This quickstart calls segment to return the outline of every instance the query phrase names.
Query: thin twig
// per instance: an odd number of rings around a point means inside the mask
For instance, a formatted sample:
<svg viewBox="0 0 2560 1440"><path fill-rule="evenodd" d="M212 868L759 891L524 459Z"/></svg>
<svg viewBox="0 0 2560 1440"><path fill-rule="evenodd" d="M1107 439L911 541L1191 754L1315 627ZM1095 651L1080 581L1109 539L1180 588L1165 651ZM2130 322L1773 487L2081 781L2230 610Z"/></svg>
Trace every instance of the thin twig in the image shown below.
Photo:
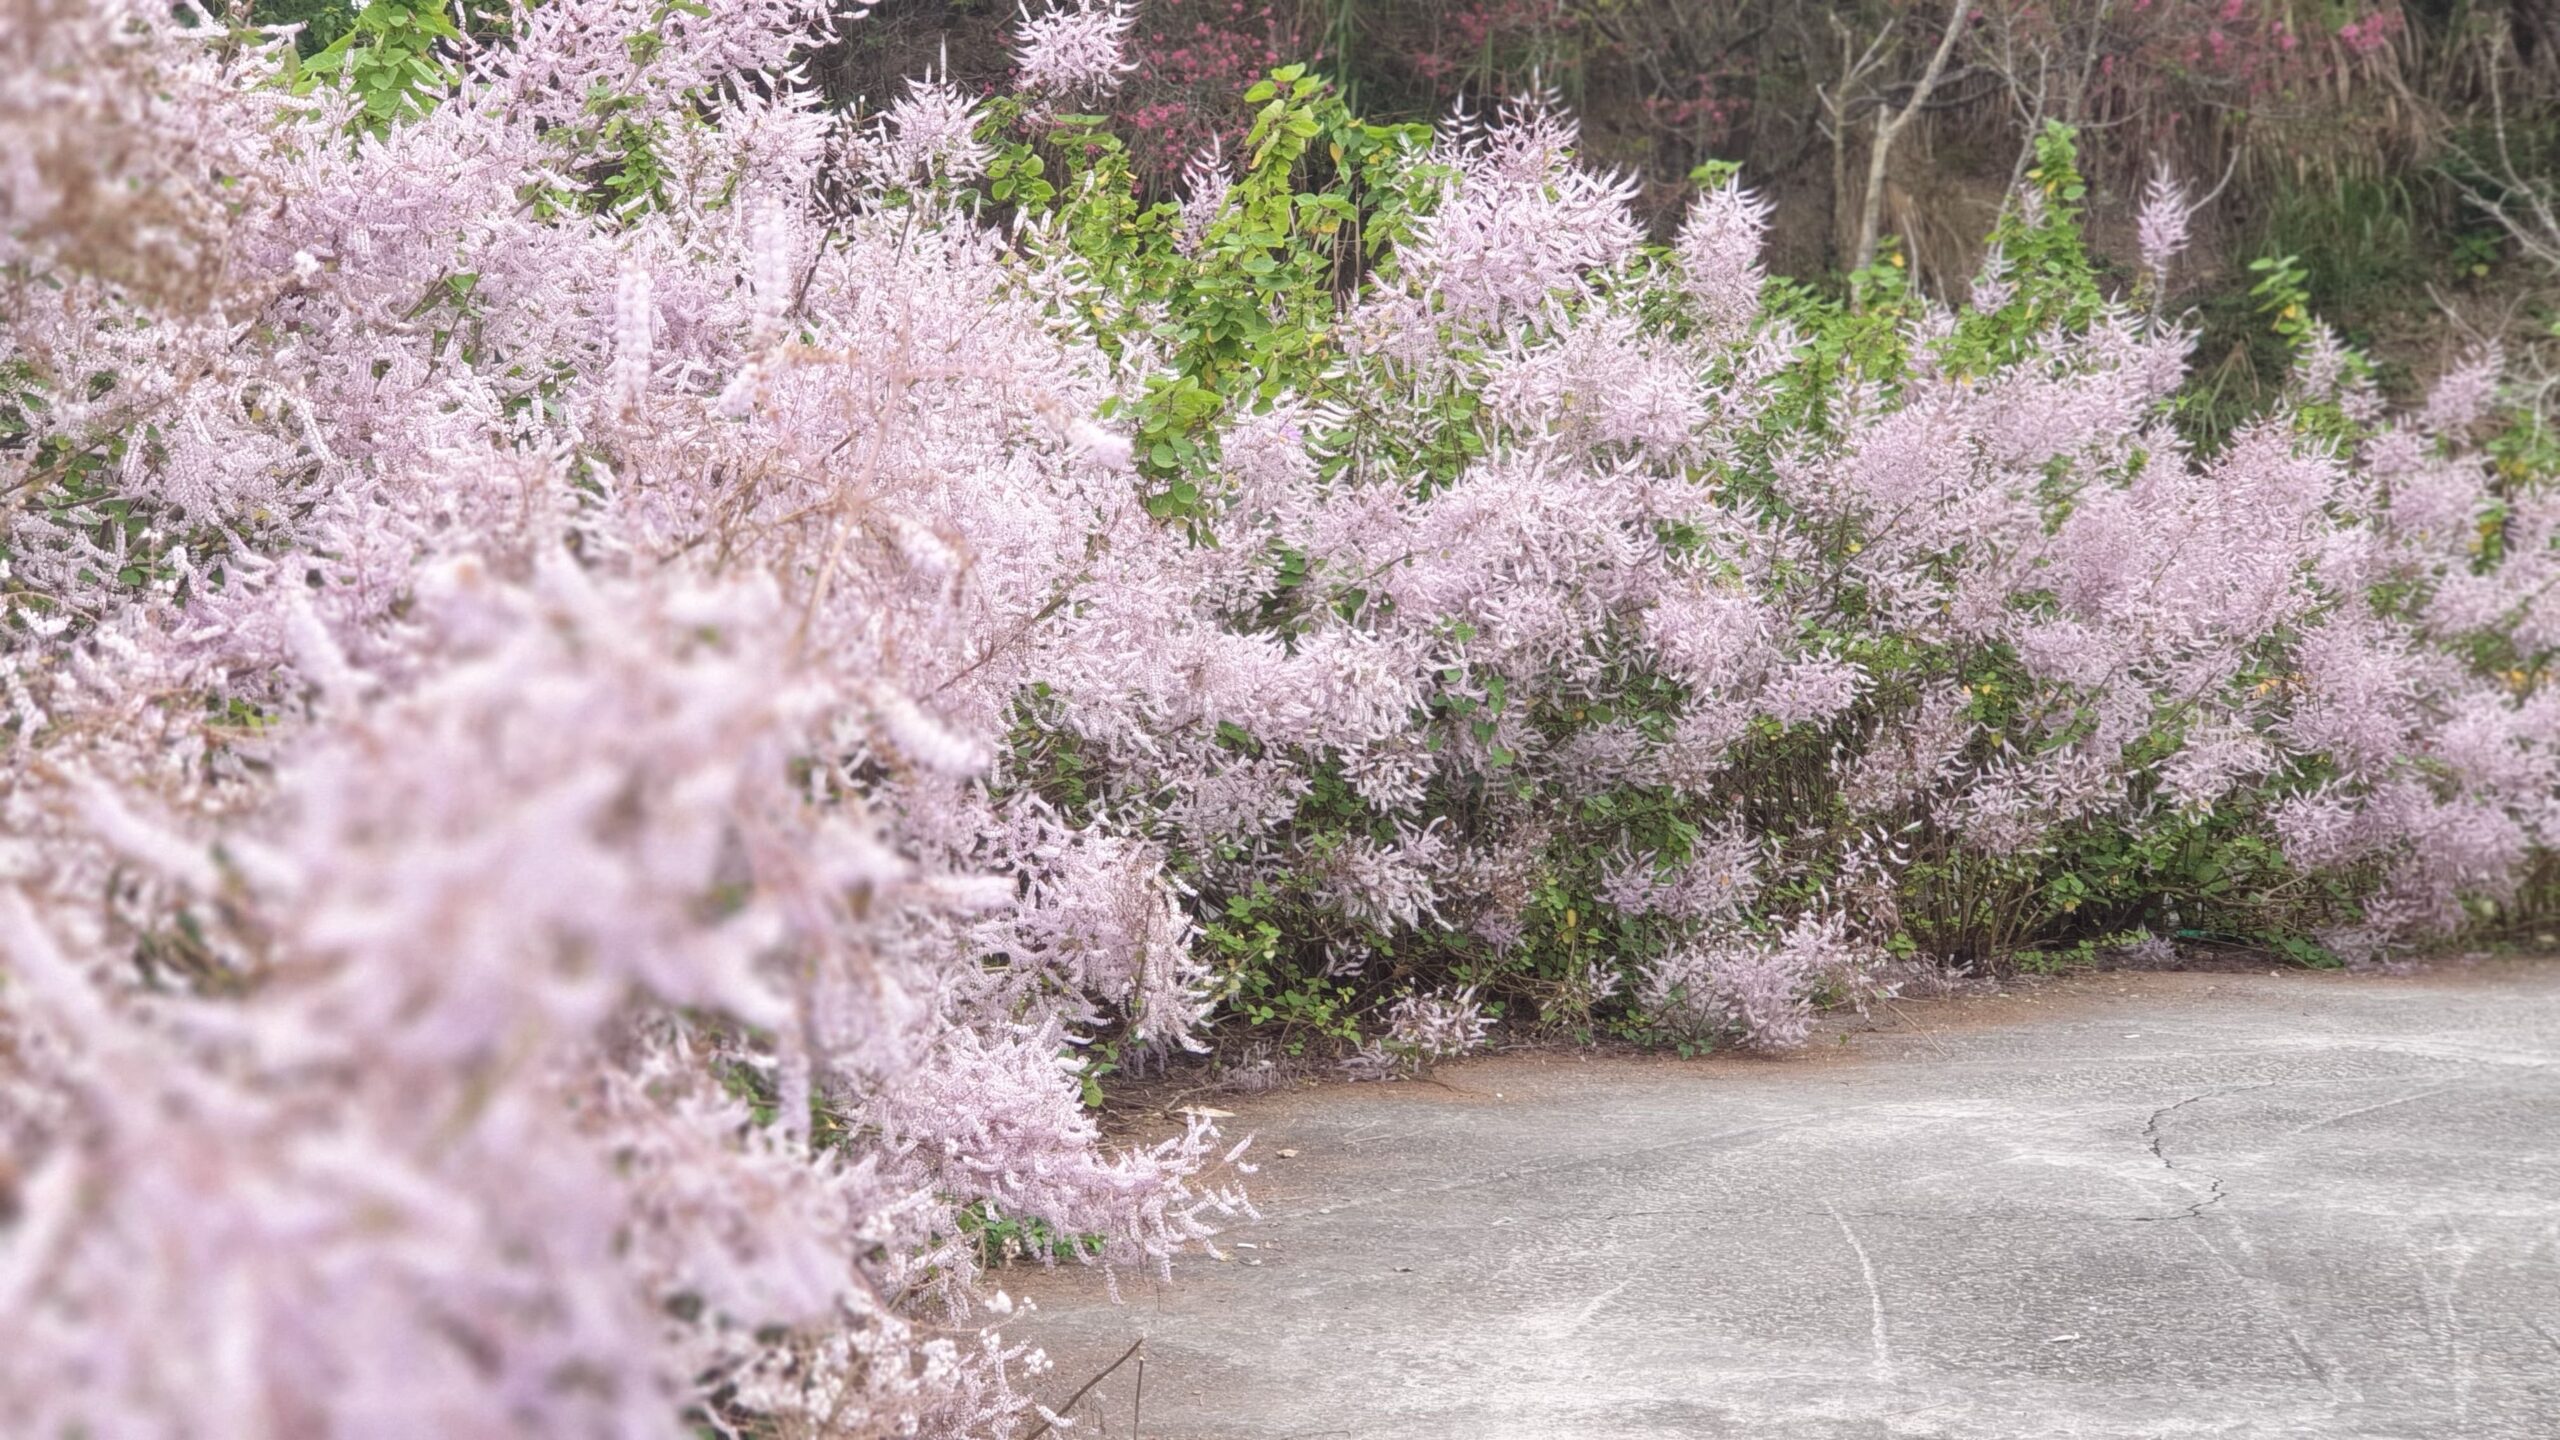
<svg viewBox="0 0 2560 1440"><path fill-rule="evenodd" d="M1145 1338L1142 1334L1121 1357L1085 1383L1054 1413L1064 1416L1096 1386L1142 1350ZM1024 1440L1037 1440L1052 1430L1054 1422L1044 1419L1039 1426L1029 1433Z"/></svg>

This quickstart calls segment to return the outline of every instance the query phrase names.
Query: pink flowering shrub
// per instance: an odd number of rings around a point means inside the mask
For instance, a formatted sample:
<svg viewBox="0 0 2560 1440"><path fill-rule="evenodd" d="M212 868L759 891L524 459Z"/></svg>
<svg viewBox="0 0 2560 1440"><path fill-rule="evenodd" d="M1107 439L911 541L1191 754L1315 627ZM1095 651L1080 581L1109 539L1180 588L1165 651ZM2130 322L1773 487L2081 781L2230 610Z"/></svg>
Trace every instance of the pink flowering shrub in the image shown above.
<svg viewBox="0 0 2560 1440"><path fill-rule="evenodd" d="M1642 996L1647 1005L1672 1032L1708 1037L1735 1035L1766 1048L1800 1046L1811 1032L1817 995L1829 994L1861 1004L1875 989L1881 955L1853 940L1847 915L1834 912L1820 916L1806 915L1767 940L1733 932L1672 949L1654 961L1645 975Z"/></svg>
<svg viewBox="0 0 2560 1440"><path fill-rule="evenodd" d="M1057 286L947 195L990 161L971 106L927 84L875 119L823 114L794 99L785 62L829 8L778 2L698 11L605 0L530 6L395 124L325 80L294 89L289 46L163 6L28 3L1 10L6 430L6 857L0 857L0 1298L13 1322L0 1396L26 1434L987 1433L1014 1429L1041 1362L999 1338L971 1227L1033 1228L1093 1262L1160 1268L1241 1206L1205 1124L1153 1148L1105 1145L1081 1101L1074 1043L1105 1015L1159 1044L1191 1044L1207 1002L1178 888L1144 836L1075 826L984 783L1035 618L1112 531L1149 529L1092 414L1118 382L1053 304Z"/></svg>
<svg viewBox="0 0 2560 1440"><path fill-rule="evenodd" d="M1482 1047L1487 1041L1491 1020L1479 1002L1476 987L1465 987L1446 994L1406 994L1387 1006L1382 1032L1344 1060L1343 1069L1356 1077L1378 1079L1426 1070L1437 1060L1458 1057Z"/></svg>
<svg viewBox="0 0 2560 1440"><path fill-rule="evenodd" d="M1261 80L1181 201L1133 200L1130 136L1074 113L1133 72L1117 7L1027 11L1016 32L1026 93L979 100L924 78L871 114L822 110L792 68L833 7L547 0L460 33L434 7L373 0L360 45L305 67L286 40L159 4L0 0L0 563L0 818L0 1401L30 1434L1007 1434L1037 1425L1040 1358L1001 1338L987 1248L1162 1269L1246 1203L1206 1122L1151 1147L1106 1143L1082 1102L1098 1078L1253 1025L1392 1071L1478 1047L1495 1018L1784 1047L1912 962L2038 942L2221 925L2378 958L2505 900L2560 836L2560 498L2479 461L2499 369L2483 355L2404 415L2314 326L2287 406L2208 455L2175 422L2190 341L2175 318L2099 295L2077 246L2068 140L2051 136L1970 313L1880 289L1850 311L1762 273L1763 204L1738 185L1700 195L1672 247L1646 245L1625 181L1582 169L1570 120L1534 102L1431 130L1365 124L1295 66ZM2155 273L2175 261L2187 202L2164 182L2144 242Z"/></svg>

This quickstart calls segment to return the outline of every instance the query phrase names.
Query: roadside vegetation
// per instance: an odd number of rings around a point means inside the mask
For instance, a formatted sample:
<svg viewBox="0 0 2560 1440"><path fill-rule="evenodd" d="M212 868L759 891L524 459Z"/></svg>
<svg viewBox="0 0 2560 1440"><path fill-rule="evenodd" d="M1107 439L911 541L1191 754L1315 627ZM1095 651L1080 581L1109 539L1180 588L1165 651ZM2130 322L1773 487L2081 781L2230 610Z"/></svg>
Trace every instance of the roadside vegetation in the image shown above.
<svg viewBox="0 0 2560 1440"><path fill-rule="evenodd" d="M1794 175L1702 148L1675 179L1602 163L1626 136L1535 90L1429 120L1376 115L1411 88L1266 52L1185 131L1150 88L1197 59L1139 49L1170 8L1023 11L1002 40L849 101L839 82L871 23L804 0L246 7L0 0L0 831L1 1405L28 1434L1020 1434L1043 1425L989 1265L1024 1258L1161 1269L1246 1210L1250 1153L1202 1114L1161 1144L1106 1141L1093 1113L1122 1079L1208 1052L1403 1074L1512 1030L1697 1050L1800 1045L1817 1014L1945 973L2243 943L2314 965L2387 965L2423 946L2548 923L2560 830L2560 455L2530 284L2492 328L2456 304L2425 366L2328 316L2382 286L2432 283L2432 202L2386 178L2269 195L2170 146L2130 159L2138 127L2048 57L1996 197L1948 248L1893 204L1898 147L1953 146L1939 88L2022 80L2031 13L1839 8L1828 269L1774 264ZM2456 290L2560 261L2531 114L2489 92L2491 137L2437 171L2469 207ZM2235 196L2260 239L2190 273Z"/></svg>

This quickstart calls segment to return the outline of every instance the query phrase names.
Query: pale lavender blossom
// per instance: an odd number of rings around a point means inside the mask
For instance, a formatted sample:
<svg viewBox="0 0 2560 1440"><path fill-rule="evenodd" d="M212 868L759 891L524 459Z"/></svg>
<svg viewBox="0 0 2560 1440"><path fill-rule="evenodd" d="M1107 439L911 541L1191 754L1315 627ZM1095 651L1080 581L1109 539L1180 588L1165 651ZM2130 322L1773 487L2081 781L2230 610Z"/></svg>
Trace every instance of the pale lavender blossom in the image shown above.
<svg viewBox="0 0 2560 1440"><path fill-rule="evenodd" d="M1492 1019L1479 999L1478 987L1469 986L1432 994L1406 993L1387 1007L1387 1023L1383 1033L1344 1059L1341 1067L1354 1078L1374 1081L1427 1072L1435 1062L1467 1054L1485 1045Z"/></svg>
<svg viewBox="0 0 2560 1440"><path fill-rule="evenodd" d="M1137 18L1127 0L1042 0L1042 8L1036 15L1025 0L1014 27L1019 85L1027 93L1061 99L1091 100L1115 93L1137 65L1125 55L1125 41Z"/></svg>
<svg viewBox="0 0 2560 1440"><path fill-rule="evenodd" d="M2016 275L2000 245L1987 246L1976 274L1969 286L1969 301L1978 311L1996 311L2002 309L2016 295Z"/></svg>
<svg viewBox="0 0 2560 1440"><path fill-rule="evenodd" d="M2437 380L2417 421L2421 430L2440 435L2460 433L2470 428L2494 403L2504 370L2504 358L2495 343L2476 347Z"/></svg>
<svg viewBox="0 0 2560 1440"><path fill-rule="evenodd" d="M2187 248L2193 210L2185 188L2164 163L2156 169L2146 185L2137 223L2137 237L2143 266L2155 290L2166 288L2170 265Z"/></svg>
<svg viewBox="0 0 2560 1440"><path fill-rule="evenodd" d="M1654 855L1619 855L1605 870L1598 891L1601 898L1628 915L1655 915L1691 924L1737 920L1758 896L1761 885L1756 844L1743 828L1734 824L1711 833L1699 842L1686 862L1666 868Z"/></svg>
<svg viewBox="0 0 2560 1440"><path fill-rule="evenodd" d="M967 183L982 174L995 151L975 135L981 116L978 108L945 79L920 79L911 83L907 94L891 105L882 116L879 137L873 149L875 173L887 184Z"/></svg>
<svg viewBox="0 0 2560 1440"><path fill-rule="evenodd" d="M1757 194L1742 187L1738 179L1731 179L1694 200L1675 243L1683 282L1710 334L1728 338L1746 327L1760 312L1760 290L1765 277L1760 261L1761 246L1774 205Z"/></svg>
<svg viewBox="0 0 2560 1440"><path fill-rule="evenodd" d="M1213 135L1210 144L1192 157L1186 165L1182 177L1177 246L1184 254L1196 254L1210 229L1224 209L1234 184L1224 155L1222 139Z"/></svg>
<svg viewBox="0 0 2560 1440"><path fill-rule="evenodd" d="M1107 469L1125 472L1132 467L1134 451L1130 440L1089 421L1076 420L1067 428L1071 444Z"/></svg>
<svg viewBox="0 0 2560 1440"><path fill-rule="evenodd" d="M2161 766L2161 794L2186 814L2202 814L2222 800L2237 784L2263 774L2273 766L2276 750L2260 735L2233 724L2198 728L2185 736L2183 746Z"/></svg>
<svg viewBox="0 0 2560 1440"><path fill-rule="evenodd" d="M634 411L641 403L651 374L654 325L651 276L647 270L636 266L626 269L617 285L612 316L612 364L608 374L607 387L617 409Z"/></svg>
<svg viewBox="0 0 2560 1440"><path fill-rule="evenodd" d="M1737 934L1677 948L1648 968L1641 995L1649 1011L1671 1028L1703 1036L1726 1036L1756 1048L1787 1049L1802 1045L1813 1028L1815 990L1827 986L1851 992L1872 988L1880 957L1850 936L1844 917L1807 915L1770 938Z"/></svg>
<svg viewBox="0 0 2560 1440"><path fill-rule="evenodd" d="M792 299L797 270L792 218L782 205L768 200L752 208L748 244L750 263L749 279L753 300L750 342L769 346L781 338Z"/></svg>
<svg viewBox="0 0 2560 1440"><path fill-rule="evenodd" d="M1383 845L1363 835L1344 842L1329 863L1328 894L1350 919L1379 930L1416 926L1426 919L1436 919L1436 889L1432 872L1445 856L1447 842L1437 829L1399 826L1395 842Z"/></svg>
<svg viewBox="0 0 2560 1440"><path fill-rule="evenodd" d="M1834 656L1812 655L1791 662L1777 672L1762 691L1758 707L1782 724L1821 724L1841 714L1854 704L1867 684L1863 668Z"/></svg>
<svg viewBox="0 0 2560 1440"><path fill-rule="evenodd" d="M1359 327L1389 354L1426 337L1439 322L1488 329L1582 287L1588 272L1627 259L1642 237L1627 209L1636 185L1632 177L1601 177L1570 163L1578 127L1553 103L1522 101L1505 106L1498 124L1485 128L1461 112L1445 127L1437 158L1453 173L1447 189L1405 251L1404 272L1419 289L1420 306L1391 301L1374 305Z"/></svg>
<svg viewBox="0 0 2560 1440"><path fill-rule="evenodd" d="M1476 987L1464 987L1444 994L1404 996L1390 1008L1386 1035L1391 1044L1399 1046L1428 1061L1463 1055L1484 1045L1491 1020L1480 1004Z"/></svg>

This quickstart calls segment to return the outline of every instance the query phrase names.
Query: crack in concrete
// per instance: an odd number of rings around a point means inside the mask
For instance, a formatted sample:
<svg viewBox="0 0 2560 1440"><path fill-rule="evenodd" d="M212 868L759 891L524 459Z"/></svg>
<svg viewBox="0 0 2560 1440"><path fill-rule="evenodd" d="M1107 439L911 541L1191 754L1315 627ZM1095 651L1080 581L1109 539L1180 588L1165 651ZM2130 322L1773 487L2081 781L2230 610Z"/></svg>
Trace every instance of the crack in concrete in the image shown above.
<svg viewBox="0 0 2560 1440"><path fill-rule="evenodd" d="M2205 1100L2267 1088L2280 1082L2271 1081L2241 1086L2225 1087L2192 1095L2155 1110L2145 1124L2144 1133L2150 1153L2171 1173L2193 1173L2192 1167L2182 1166L2168 1156L2163 1146L2162 1121L2177 1111ZM2223 1176L2207 1173L2208 1194L2178 1213L2132 1217L2137 1221L2148 1222L2199 1218L2203 1212L2230 1197Z"/></svg>
<svg viewBox="0 0 2560 1440"><path fill-rule="evenodd" d="M1825 1200L1825 1208L1831 1215L1856 1258L1870 1299L1871 1317L1871 1346L1875 1377L1886 1384L1897 1384L1890 1348L1887 1315L1874 1266L1866 1250L1847 1220L1832 1202Z"/></svg>
<svg viewBox="0 0 2560 1440"><path fill-rule="evenodd" d="M2436 1086L2388 1100L2353 1107L2294 1127L2288 1134L2297 1135L2325 1126L2336 1124L2349 1119L2444 1094L2461 1087L2461 1080Z"/></svg>

